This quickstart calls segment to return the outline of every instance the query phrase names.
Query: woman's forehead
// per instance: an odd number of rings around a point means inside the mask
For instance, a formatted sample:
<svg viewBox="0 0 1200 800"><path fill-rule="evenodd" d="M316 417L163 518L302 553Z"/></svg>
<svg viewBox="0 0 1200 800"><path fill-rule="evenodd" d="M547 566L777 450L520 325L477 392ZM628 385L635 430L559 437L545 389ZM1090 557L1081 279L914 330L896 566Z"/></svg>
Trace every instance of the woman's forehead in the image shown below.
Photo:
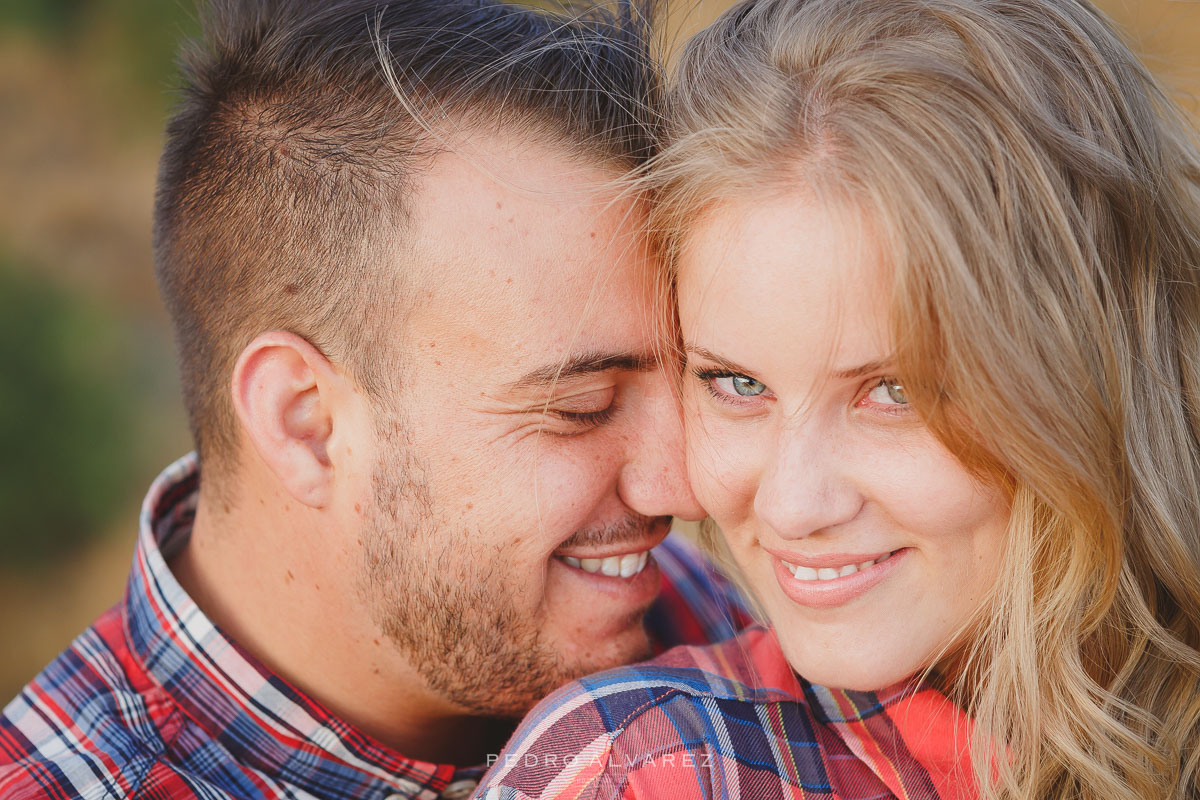
<svg viewBox="0 0 1200 800"><path fill-rule="evenodd" d="M760 345L777 351L821 347L826 354L871 360L887 349L889 273L871 226L855 207L838 203L820 204L798 193L760 201L749 199L724 203L705 214L691 231L679 261L678 287L681 321L685 340L719 352L721 347Z"/></svg>

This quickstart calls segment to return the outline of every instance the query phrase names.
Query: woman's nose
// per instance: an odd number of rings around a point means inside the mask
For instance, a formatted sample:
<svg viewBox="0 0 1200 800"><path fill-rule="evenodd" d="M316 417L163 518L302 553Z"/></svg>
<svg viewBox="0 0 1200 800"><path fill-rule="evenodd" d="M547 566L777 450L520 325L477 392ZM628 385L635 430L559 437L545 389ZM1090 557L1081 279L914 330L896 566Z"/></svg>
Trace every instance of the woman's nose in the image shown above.
<svg viewBox="0 0 1200 800"><path fill-rule="evenodd" d="M772 456L761 473L761 479L754 498L755 514L783 539L799 539L852 520L860 512L864 499L852 475L851 461L845 458L834 431L812 420L788 427L781 432Z"/></svg>

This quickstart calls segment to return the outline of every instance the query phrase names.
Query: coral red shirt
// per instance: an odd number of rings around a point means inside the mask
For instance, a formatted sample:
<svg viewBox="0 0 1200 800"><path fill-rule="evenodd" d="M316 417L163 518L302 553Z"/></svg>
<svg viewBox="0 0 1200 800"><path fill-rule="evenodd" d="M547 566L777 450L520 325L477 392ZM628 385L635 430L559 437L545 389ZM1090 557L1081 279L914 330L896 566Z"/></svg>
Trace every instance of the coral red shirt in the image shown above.
<svg viewBox="0 0 1200 800"><path fill-rule="evenodd" d="M932 687L907 682L877 693L830 690L799 679L785 659L773 632L755 626L731 641L708 647L680 647L653 661L589 676L551 695L530 713L481 784L475 797L487 800L628 800L632 798L666 800L872 800L895 797L910 800L971 800L977 795L968 755L971 723L953 703Z"/></svg>

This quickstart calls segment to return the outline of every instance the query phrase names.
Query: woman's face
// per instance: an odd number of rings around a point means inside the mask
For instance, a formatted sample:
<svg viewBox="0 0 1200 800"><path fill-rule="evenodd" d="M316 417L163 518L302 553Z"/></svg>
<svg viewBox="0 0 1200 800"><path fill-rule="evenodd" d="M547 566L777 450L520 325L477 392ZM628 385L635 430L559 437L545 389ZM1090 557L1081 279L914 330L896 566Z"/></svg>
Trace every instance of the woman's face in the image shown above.
<svg viewBox="0 0 1200 800"><path fill-rule="evenodd" d="M697 496L724 532L734 556L776 628L789 662L806 680L833 687L871 691L896 683L935 661L980 605L996 574L1009 509L1002 493L978 483L923 425L904 397L903 380L891 364L887 312L888 275L877 240L861 216L845 206L823 207L800 196L726 203L704 214L685 244L678 284L681 321L687 352L685 399L690 476Z"/></svg>

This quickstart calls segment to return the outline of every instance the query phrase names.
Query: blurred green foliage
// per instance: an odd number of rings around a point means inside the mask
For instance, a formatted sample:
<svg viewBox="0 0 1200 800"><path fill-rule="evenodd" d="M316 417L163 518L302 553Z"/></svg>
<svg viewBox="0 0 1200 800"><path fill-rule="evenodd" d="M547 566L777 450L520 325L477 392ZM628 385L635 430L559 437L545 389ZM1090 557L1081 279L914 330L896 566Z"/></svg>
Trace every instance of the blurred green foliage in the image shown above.
<svg viewBox="0 0 1200 800"><path fill-rule="evenodd" d="M10 259L0 258L0 363L4 366L0 387L0 452L4 453L0 478L0 508L4 509L0 546L7 561L29 565L60 555L97 533L97 522L109 519L128 501L128 486L137 480L140 455L138 380L131 329L113 311L105 310L82 295L58 287L28 269L17 269Z"/></svg>
<svg viewBox="0 0 1200 800"><path fill-rule="evenodd" d="M114 77L127 88L161 96L162 90L173 85L174 63L178 41L197 32L197 0L0 0L0 29L33 33L67 54L84 58L102 68L112 69L122 74Z"/></svg>
<svg viewBox="0 0 1200 800"><path fill-rule="evenodd" d="M82 9L88 4L88 0L0 0L0 23L12 27L30 27L45 33L61 35L73 27L79 19Z"/></svg>
<svg viewBox="0 0 1200 800"><path fill-rule="evenodd" d="M156 161L159 133L176 84L174 62L179 40L196 32L197 0L0 0L0 35L34 55L26 62L13 62L0 83L0 118L28 130L6 134L0 176L15 206L0 225L0 515L0 565L38 574L83 554L107 534L118 519L129 520L150 477L187 445L180 426L169 333L146 299L154 297L150 266L148 166ZM114 161L131 169L113 172Z"/></svg>

